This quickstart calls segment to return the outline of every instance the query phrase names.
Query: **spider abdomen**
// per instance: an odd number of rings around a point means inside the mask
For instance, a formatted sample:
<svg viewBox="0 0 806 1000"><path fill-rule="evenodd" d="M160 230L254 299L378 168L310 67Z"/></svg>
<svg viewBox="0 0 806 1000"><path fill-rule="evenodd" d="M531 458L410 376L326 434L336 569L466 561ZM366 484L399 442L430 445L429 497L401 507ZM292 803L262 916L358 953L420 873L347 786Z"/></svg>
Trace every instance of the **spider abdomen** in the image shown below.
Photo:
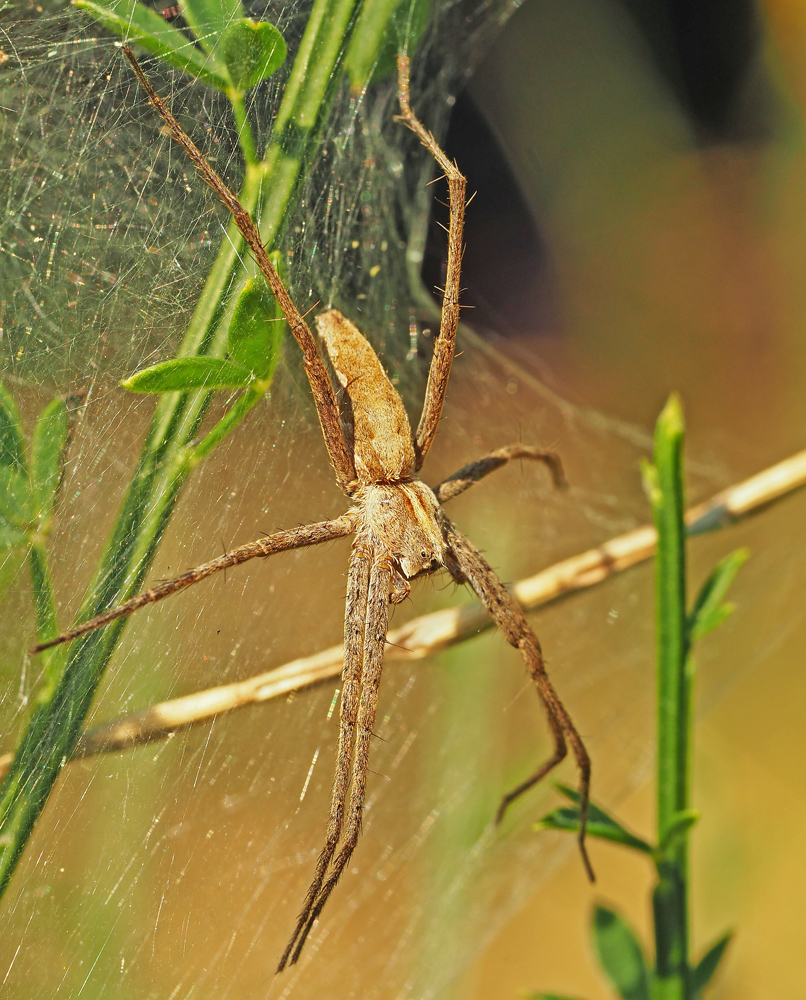
<svg viewBox="0 0 806 1000"><path fill-rule="evenodd" d="M347 428L351 432L356 474L360 483L401 480L410 475L415 463L415 457L412 433L403 402L388 378L373 348L353 323L336 310L330 310L316 317L317 330L323 341L333 369L349 401L349 412L345 413Z"/></svg>

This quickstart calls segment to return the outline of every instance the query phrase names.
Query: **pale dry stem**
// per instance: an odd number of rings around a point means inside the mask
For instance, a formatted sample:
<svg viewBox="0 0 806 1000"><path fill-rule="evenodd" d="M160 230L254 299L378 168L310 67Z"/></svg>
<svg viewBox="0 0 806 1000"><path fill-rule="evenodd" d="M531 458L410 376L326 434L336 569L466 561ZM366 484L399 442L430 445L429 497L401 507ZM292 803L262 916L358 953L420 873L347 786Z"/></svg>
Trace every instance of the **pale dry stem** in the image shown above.
<svg viewBox="0 0 806 1000"><path fill-rule="evenodd" d="M239 682L203 690L187 696L155 704L142 711L88 731L78 743L73 759L117 750L169 736L179 730L236 709L268 701L340 676L343 659L343 645L338 645ZM644 526L616 537L514 584L511 591L522 608L528 611L597 584L652 557L657 539L654 527ZM685 517L690 536L725 527L759 511L806 485L806 450L766 470L715 495L711 499L690 509ZM457 608L447 609L416 618L387 635L386 660L418 660L466 639L494 625L482 605L476 602ZM14 755L0 756L0 778L5 774Z"/></svg>

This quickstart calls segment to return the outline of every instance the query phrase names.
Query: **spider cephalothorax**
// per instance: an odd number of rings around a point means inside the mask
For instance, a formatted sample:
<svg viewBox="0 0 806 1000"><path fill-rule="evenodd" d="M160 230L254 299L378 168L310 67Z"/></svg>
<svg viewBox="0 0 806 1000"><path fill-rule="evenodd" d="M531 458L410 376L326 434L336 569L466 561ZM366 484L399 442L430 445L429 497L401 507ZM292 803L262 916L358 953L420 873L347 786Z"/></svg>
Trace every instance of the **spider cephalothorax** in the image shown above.
<svg viewBox="0 0 806 1000"><path fill-rule="evenodd" d="M423 573L435 571L444 565L446 549L438 502L429 487L419 480L404 480L396 482L371 484L361 487L358 493L359 507L358 535L371 537L373 546L391 556L396 587L392 603L398 603L406 597L410 589L408 581Z"/></svg>
<svg viewBox="0 0 806 1000"><path fill-rule="evenodd" d="M514 457L543 461L559 486L564 480L557 455L519 444L501 448L464 468L432 490L416 477L438 429L453 357L459 314L459 284L466 180L410 110L408 95L408 58L399 56L400 117L417 135L445 172L450 194L448 260L440 326L429 371L422 413L414 435L403 404L371 346L354 324L332 309L317 317L316 324L341 392L341 406L313 335L273 267L254 222L151 88L128 47L123 49L159 114L208 184L228 207L278 302L300 348L336 481L353 504L347 512L335 519L281 531L241 547L154 588L38 648L71 639L232 566L245 561L354 534L347 584L339 742L326 840L294 932L277 969L296 962L307 936L352 856L361 828L370 743L377 705L390 603L400 603L410 592L410 579L445 567L456 582L470 584L509 643L520 651L548 716L554 747L551 756L529 777L502 799L497 819L513 800L539 781L565 757L570 746L580 772L580 848L589 877L593 878L583 843L591 766L584 745L547 675L539 642L516 601L473 544L452 525L441 506Z"/></svg>

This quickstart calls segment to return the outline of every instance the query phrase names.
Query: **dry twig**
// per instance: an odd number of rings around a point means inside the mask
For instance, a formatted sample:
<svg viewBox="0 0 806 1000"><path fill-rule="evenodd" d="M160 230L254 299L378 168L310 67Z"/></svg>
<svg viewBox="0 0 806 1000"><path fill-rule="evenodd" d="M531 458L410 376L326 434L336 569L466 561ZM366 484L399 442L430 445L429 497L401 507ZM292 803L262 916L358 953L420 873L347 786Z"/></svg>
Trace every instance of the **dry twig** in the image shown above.
<svg viewBox="0 0 806 1000"><path fill-rule="evenodd" d="M85 732L76 749L74 759L122 749L170 736L178 730L245 706L261 703L341 675L343 650L340 644L247 679L156 704L144 710ZM532 610L576 591L601 583L612 575L649 559L654 553L656 538L655 528L645 525L515 583L512 590L523 610ZM686 517L690 535L705 533L734 523L806 485L806 450L716 495L708 501L690 509ZM485 608L477 601L458 608L447 609L419 617L389 633L386 660L417 660L464 640L492 626ZM0 757L0 777L4 775L12 759L11 753Z"/></svg>

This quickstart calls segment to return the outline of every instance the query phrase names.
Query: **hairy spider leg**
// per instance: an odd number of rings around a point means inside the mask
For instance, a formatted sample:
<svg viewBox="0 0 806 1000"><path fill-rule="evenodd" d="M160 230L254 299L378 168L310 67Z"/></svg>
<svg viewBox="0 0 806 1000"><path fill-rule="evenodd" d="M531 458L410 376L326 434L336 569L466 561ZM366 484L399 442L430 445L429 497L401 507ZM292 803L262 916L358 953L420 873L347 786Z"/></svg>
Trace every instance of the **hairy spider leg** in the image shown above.
<svg viewBox="0 0 806 1000"><path fill-rule="evenodd" d="M425 148L430 152L444 172L449 188L449 213L447 269L441 311L440 332L435 344L428 375L423 407L415 437L416 464L415 471L420 469L437 433L443 407L454 354L460 307L459 303L461 268L463 250L462 239L466 201L465 196L466 180L455 163L449 160L433 136L420 122L411 109L409 98L409 58L401 53L398 57L398 94L401 111L399 119L416 134Z"/></svg>
<svg viewBox="0 0 806 1000"><path fill-rule="evenodd" d="M259 540L241 546L215 559L193 568L180 576L162 583L44 643L35 646L29 651L33 655L59 644L72 640L196 584L216 573L255 558L264 558L280 552L330 541L350 534L355 529L355 516L349 512L338 518L275 533ZM567 487L560 456L555 453L520 444L513 444L495 450L483 458L465 466L434 488L435 495L440 503L445 503L459 495L483 478L515 459L526 459L539 461L546 465L557 488Z"/></svg>
<svg viewBox="0 0 806 1000"><path fill-rule="evenodd" d="M356 538L350 560L344 627L344 657L342 671L342 690L340 710L340 725L335 774L332 789L331 806L324 847L317 861L314 877L307 892L295 929L278 965L277 972L282 971L288 963L297 940L307 925L329 866L340 840L346 795L352 771L353 748L361 695L368 593L370 584L371 551L363 539Z"/></svg>
<svg viewBox="0 0 806 1000"><path fill-rule="evenodd" d="M361 695L356 730L349 809L344 837L342 846L320 891L292 955L291 964L296 963L310 931L349 862L358 840L361 830L371 738L376 714L388 625L389 594L392 584L393 568L391 559L386 553L375 557L371 571L364 638L364 665L362 675Z"/></svg>
<svg viewBox="0 0 806 1000"><path fill-rule="evenodd" d="M165 122L172 136L183 148L203 179L230 211L234 221L243 236L280 307L289 326L303 353L303 366L311 388L326 446L340 487L349 495L355 476L353 459L343 434L338 405L326 368L317 349L314 336L292 299L272 264L254 221L235 195L215 171L172 114L163 100L157 95L128 45L123 45L123 51L154 107Z"/></svg>
<svg viewBox="0 0 806 1000"><path fill-rule="evenodd" d="M566 740L570 745L579 771L580 815L578 843L586 873L591 882L596 881L585 845L591 767L589 757L581 738L548 677L540 645L522 610L504 584L471 542L448 522L447 531L451 552L456 564L448 567L457 582L468 582L482 602L510 645L520 650L547 713L555 744L554 753L531 777L519 785L503 798L495 820L500 822L507 807L517 798L543 778L566 757Z"/></svg>
<svg viewBox="0 0 806 1000"><path fill-rule="evenodd" d="M107 611L100 614L53 639L33 647L30 652L35 654L61 643L69 641L130 614L142 607L161 600L199 582L216 573L255 558L265 558L283 551L320 544L348 535L355 529L356 514L349 511L336 519L314 523L275 533L237 548L232 551L196 567L176 578L162 583Z"/></svg>
<svg viewBox="0 0 806 1000"><path fill-rule="evenodd" d="M568 485L560 457L557 453L517 443L499 448L480 459L463 467L434 488L434 493L441 505L459 495L492 472L517 459L526 459L538 461L544 464L550 472L554 486L559 489L566 489Z"/></svg>

